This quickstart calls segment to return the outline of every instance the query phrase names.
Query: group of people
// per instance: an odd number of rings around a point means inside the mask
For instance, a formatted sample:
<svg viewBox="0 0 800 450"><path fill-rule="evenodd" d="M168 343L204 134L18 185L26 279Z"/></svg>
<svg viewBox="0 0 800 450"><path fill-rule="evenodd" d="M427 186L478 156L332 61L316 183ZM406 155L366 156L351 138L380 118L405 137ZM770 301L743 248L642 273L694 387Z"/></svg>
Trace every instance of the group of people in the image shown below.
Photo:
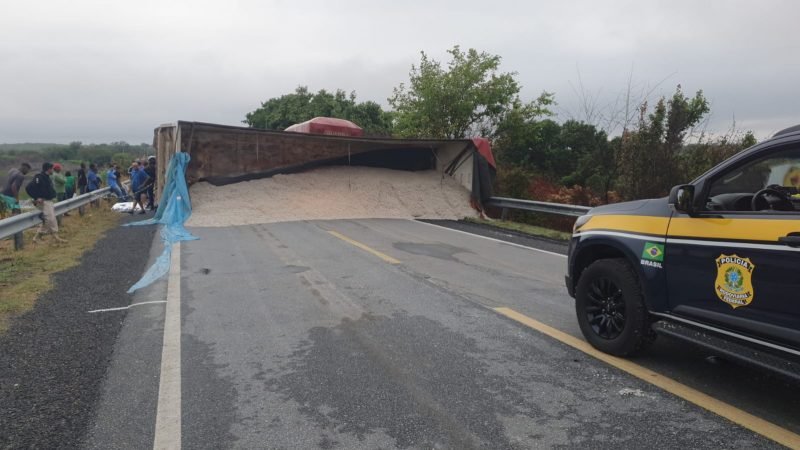
<svg viewBox="0 0 800 450"><path fill-rule="evenodd" d="M150 157L144 161L134 160L129 169L130 185L132 196L133 206L130 211L132 215L138 205L141 209L140 214L145 214L146 209L154 210L158 208L155 200L154 189L157 175L156 168L156 161L155 157ZM113 193L119 197L127 200L127 193L124 192L124 186L118 183L119 177L118 167L115 164L113 177L116 189L112 185L112 181L108 181ZM146 196L148 202L146 206L143 202L142 198ZM107 181L113 178L107 176ZM110 169L109 174L113 171ZM120 194L116 193L120 190Z"/></svg>
<svg viewBox="0 0 800 450"><path fill-rule="evenodd" d="M129 185L130 191L122 182L122 176L119 165L115 163L110 163L106 172L106 182L112 193L122 201L132 201L133 205L129 213L133 214L138 205L141 214L145 214L147 209L152 210L158 209L155 200L154 189L157 175L156 168L156 158L152 156L144 160L134 160L128 169ZM97 167L90 163L89 170L86 174L86 193L98 189L102 182L102 178L97 174ZM79 186L82 172L86 167L81 163L81 168L78 172ZM144 198L148 199L146 205L144 202Z"/></svg>
<svg viewBox="0 0 800 450"><path fill-rule="evenodd" d="M66 171L62 174L63 166L58 163L44 162L40 173L37 173L25 187L25 191L33 201L34 205L42 211L43 225L38 229L34 239L35 243L42 235L51 234L57 242L65 242L58 234L58 224L54 209L54 202L71 198L76 194L83 194L99 189L103 182L95 163L89 164L88 171L85 163L81 163L76 176L72 175L71 171ZM156 177L156 161L154 156L144 161L134 160L128 170L130 181L130 196L126 186L122 183L118 164L110 163L106 174L106 181L112 193L124 202L132 198L133 206L129 212L133 214L138 205L140 209L140 214L145 214L147 209L153 210L157 209L154 193ZM19 168L12 168L8 173L8 179L0 196L0 200L10 211L20 211L19 196L26 176L31 170L30 163L22 163ZM146 197L148 203L145 205L142 199Z"/></svg>
<svg viewBox="0 0 800 450"><path fill-rule="evenodd" d="M42 213L43 222L37 231L33 239L35 243L42 235L51 234L56 242L67 242L58 236L59 229L54 208L54 201L64 199L69 185L68 176L74 180L70 173L61 174L62 165L45 162L42 166L42 171L36 174L33 178L25 187L25 191ZM19 197L26 174L30 171L31 167L29 163L22 163L19 169L12 168L8 174L8 180L0 198L8 209L19 212Z"/></svg>

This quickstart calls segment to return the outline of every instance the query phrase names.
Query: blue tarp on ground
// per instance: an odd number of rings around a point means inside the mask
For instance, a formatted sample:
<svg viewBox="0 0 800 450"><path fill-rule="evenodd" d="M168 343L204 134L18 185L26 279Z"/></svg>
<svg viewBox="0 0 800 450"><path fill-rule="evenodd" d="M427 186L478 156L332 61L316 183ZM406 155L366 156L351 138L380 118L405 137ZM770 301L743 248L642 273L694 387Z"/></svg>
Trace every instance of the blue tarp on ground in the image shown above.
<svg viewBox="0 0 800 450"><path fill-rule="evenodd" d="M132 286L127 292L132 293L138 289L149 285L169 272L171 256L172 244L179 241L199 239L185 229L183 224L191 216L191 203L185 178L185 173L190 157L188 153L179 152L172 157L166 172L166 180L155 216L147 220L126 224L130 226L162 224L160 235L165 247L162 253L137 283Z"/></svg>

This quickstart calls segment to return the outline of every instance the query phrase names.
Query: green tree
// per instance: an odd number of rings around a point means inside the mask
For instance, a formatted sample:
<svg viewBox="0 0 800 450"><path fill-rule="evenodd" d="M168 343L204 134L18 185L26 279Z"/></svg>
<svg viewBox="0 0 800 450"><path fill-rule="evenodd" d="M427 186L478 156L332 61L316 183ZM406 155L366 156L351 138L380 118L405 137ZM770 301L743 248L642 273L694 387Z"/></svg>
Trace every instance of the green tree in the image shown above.
<svg viewBox="0 0 800 450"><path fill-rule="evenodd" d="M107 145L108 148L115 153L129 153L133 151L133 147L125 141L115 141Z"/></svg>
<svg viewBox="0 0 800 450"><path fill-rule="evenodd" d="M315 94L311 93L306 86L299 86L294 93L288 94L262 102L261 107L247 114L244 123L251 127L272 130L282 130L294 124L303 122L316 117L331 117L349 120L362 127L366 136L391 136L392 117L376 103L370 101L357 103L355 91L348 94L341 90L331 93L325 90L321 90Z"/></svg>
<svg viewBox="0 0 800 450"><path fill-rule="evenodd" d="M348 113L346 119L351 121L362 127L366 136L383 137L388 137L392 135L393 123L393 113L384 111L379 104L371 101L367 101L355 105Z"/></svg>
<svg viewBox="0 0 800 450"><path fill-rule="evenodd" d="M103 145L92 145L90 146L83 146L78 153L78 159L100 165L108 164L111 160L113 154L113 150L107 146Z"/></svg>
<svg viewBox="0 0 800 450"><path fill-rule="evenodd" d="M531 174L521 167L515 166L510 166L498 171L496 183L499 195L512 198L525 199L529 198L528 188L530 184Z"/></svg>
<svg viewBox="0 0 800 450"><path fill-rule="evenodd" d="M409 85L401 84L393 90L393 94L388 100L395 112L395 134L401 137L417 137L451 139L480 135L492 138L496 136L501 123L509 116L514 120L525 122L548 112L546 108L552 103L552 95L547 93L529 104L523 104L519 97L520 86L514 78L516 73L499 73L500 57L473 49L463 52L458 45L447 51L452 57L446 68L422 52L419 66L413 65L409 75Z"/></svg>
<svg viewBox="0 0 800 450"><path fill-rule="evenodd" d="M496 141L495 147L502 171L510 167L519 167L568 187L577 186L588 187L596 193L607 193L602 197L605 202L616 177L617 167L614 150L610 145L606 133L593 125L573 120L561 124L549 119L517 124L509 128L504 127L501 138Z"/></svg>
<svg viewBox="0 0 800 450"><path fill-rule="evenodd" d="M552 148L549 160L550 170L565 186L581 185L585 187L587 179L593 175L599 170L606 170L608 166L601 160L608 155L608 137L605 132L590 124L573 120L569 120L562 124L556 145Z"/></svg>
<svg viewBox="0 0 800 450"><path fill-rule="evenodd" d="M648 198L666 195L671 186L685 180L682 171L683 167L680 155L687 134L710 110L708 102L703 95L702 91L698 91L693 98L686 98L679 85L670 100L660 99L650 114L646 103L641 106L637 129L623 133L620 149L618 153L620 173L618 184L623 195L627 199Z"/></svg>
<svg viewBox="0 0 800 450"><path fill-rule="evenodd" d="M111 162L118 165L121 170L125 170L131 165L132 155L128 153L121 152L113 154L111 158Z"/></svg>
<svg viewBox="0 0 800 450"><path fill-rule="evenodd" d="M757 141L751 130L743 133L733 130L725 135L716 139L702 139L697 143L685 146L680 155L683 169L684 181L690 181L716 165L745 149L755 145Z"/></svg>
<svg viewBox="0 0 800 450"><path fill-rule="evenodd" d="M44 159L50 161L62 161L66 160L71 159L77 154L77 150L71 146L59 145L56 144L41 150L41 154Z"/></svg>
<svg viewBox="0 0 800 450"><path fill-rule="evenodd" d="M520 115L514 113L500 125L495 145L499 161L503 166L507 165L521 167L531 171L542 173L549 173L551 165L549 160L554 147L558 146L558 139L561 132L561 126L556 122L550 119L538 120L523 120Z"/></svg>
<svg viewBox="0 0 800 450"><path fill-rule="evenodd" d="M616 137L609 141L607 146L589 156L588 163L594 168L593 173L585 180L585 186L597 193L602 193L603 199L603 203L610 203L612 199L610 196L612 190L616 190L615 188L619 172L619 160L618 155L621 147L622 137Z"/></svg>
<svg viewBox="0 0 800 450"><path fill-rule="evenodd" d="M601 196L602 203L609 203L609 196L617 176L619 166L616 156L616 152L619 147L619 138L610 141L605 131L598 129L595 125L569 120L562 125L559 143L563 149L555 158L561 168L561 182L565 187L582 186L588 188L590 192Z"/></svg>

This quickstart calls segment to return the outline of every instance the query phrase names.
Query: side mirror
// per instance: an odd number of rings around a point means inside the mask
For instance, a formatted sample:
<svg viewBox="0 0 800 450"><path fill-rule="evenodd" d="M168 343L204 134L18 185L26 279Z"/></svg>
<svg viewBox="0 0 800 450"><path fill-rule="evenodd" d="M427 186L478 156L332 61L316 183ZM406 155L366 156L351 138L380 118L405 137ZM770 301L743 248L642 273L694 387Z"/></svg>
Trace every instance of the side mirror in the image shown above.
<svg viewBox="0 0 800 450"><path fill-rule="evenodd" d="M690 215L694 215L696 211L694 206L695 188L693 185L678 185L671 189L669 197L669 203L674 207L676 211Z"/></svg>

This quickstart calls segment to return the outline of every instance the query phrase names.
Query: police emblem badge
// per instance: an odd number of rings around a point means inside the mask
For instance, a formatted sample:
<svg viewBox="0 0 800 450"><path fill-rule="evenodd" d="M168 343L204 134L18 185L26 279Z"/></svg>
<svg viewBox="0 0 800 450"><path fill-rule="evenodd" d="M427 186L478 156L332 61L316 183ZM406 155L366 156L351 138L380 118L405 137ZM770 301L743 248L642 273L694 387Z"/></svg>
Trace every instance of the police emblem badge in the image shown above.
<svg viewBox="0 0 800 450"><path fill-rule="evenodd" d="M717 276L715 282L715 292L719 299L735 308L749 305L752 301L754 297L754 291L752 283L752 275L755 265L751 262L749 258L742 258L737 255L728 255L722 254L716 259L717 271Z"/></svg>

